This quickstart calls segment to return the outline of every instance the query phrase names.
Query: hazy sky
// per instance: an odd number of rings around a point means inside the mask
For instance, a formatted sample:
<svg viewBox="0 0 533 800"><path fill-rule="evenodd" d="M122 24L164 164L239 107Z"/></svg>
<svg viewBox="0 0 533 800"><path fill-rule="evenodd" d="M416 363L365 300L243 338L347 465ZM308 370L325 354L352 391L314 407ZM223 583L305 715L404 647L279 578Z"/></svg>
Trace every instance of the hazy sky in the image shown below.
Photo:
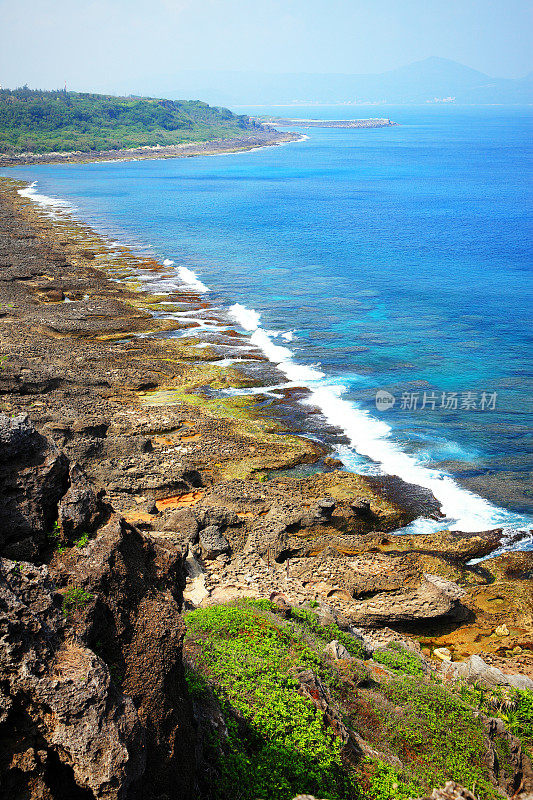
<svg viewBox="0 0 533 800"><path fill-rule="evenodd" d="M67 81L70 89L134 90L137 81L171 75L182 69L249 70L268 72L334 72L359 73L383 71L431 56L449 57L494 76L519 77L532 70L532 4L527 0L0 0L0 84L11 87L27 83L32 87L55 88Z"/></svg>

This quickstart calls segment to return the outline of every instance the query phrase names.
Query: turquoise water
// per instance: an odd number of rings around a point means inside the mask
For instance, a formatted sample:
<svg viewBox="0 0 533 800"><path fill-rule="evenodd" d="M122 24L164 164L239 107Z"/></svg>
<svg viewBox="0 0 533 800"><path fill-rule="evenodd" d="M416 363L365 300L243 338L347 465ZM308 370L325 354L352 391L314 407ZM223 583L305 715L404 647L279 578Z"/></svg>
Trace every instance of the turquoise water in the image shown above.
<svg viewBox="0 0 533 800"><path fill-rule="evenodd" d="M284 372L280 382L304 383L312 389L311 402L329 422L342 430L338 451L346 465L365 471L385 470L435 489L448 514L462 529L528 524L533 507L530 481L532 380L529 365L531 285L531 109L430 107L255 109L259 112L305 117L391 116L400 126L373 130L301 129L306 141L242 154L174 160L17 168L2 173L37 182L37 192L72 201L76 215L117 241L146 249L169 261L168 278L182 280L189 274L176 272L180 264L195 273L209 290L209 300L229 313ZM378 410L375 399L377 390L385 390L395 398L394 406Z"/></svg>

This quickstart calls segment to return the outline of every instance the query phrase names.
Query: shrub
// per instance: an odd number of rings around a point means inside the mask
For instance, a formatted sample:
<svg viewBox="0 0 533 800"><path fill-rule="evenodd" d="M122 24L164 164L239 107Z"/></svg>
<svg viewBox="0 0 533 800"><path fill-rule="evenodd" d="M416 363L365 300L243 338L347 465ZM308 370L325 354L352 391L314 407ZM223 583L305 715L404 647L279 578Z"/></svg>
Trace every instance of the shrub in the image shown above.
<svg viewBox="0 0 533 800"><path fill-rule="evenodd" d="M93 595L85 591L82 587L76 586L70 586L63 596L63 613L67 616L74 611L84 608L93 598Z"/></svg>
<svg viewBox="0 0 533 800"><path fill-rule="evenodd" d="M367 790L368 796L374 800L407 800L416 797L420 794L420 784L407 780L390 765L383 762L378 761L369 763L369 784Z"/></svg>
<svg viewBox="0 0 533 800"><path fill-rule="evenodd" d="M395 670L420 677L424 674L420 658L414 653L408 650L395 642L392 642L387 649L375 651L372 656L373 660Z"/></svg>
<svg viewBox="0 0 533 800"><path fill-rule="evenodd" d="M150 145L166 145L240 135L244 132L257 132L259 126L244 115L235 115L227 109L213 107L198 101L172 101L153 98L121 97L69 92L22 89L0 89L0 152L44 152L78 150L87 151L117 149Z"/></svg>
<svg viewBox="0 0 533 800"><path fill-rule="evenodd" d="M533 692L529 690L515 690L512 699L512 703L507 711L500 714L504 720L509 731L519 738L521 742L531 755L533 751Z"/></svg>
<svg viewBox="0 0 533 800"><path fill-rule="evenodd" d="M409 765L410 771L427 785L433 787L441 785L447 780L453 780L470 789L475 783L477 795L484 800L494 800L498 795L487 776L486 759L486 748L483 729L475 711L461 699L439 684L422 682L416 677L406 676L401 680L395 681L382 687L382 691L393 703L405 707L403 712L388 728L391 742L402 763Z"/></svg>
<svg viewBox="0 0 533 800"><path fill-rule="evenodd" d="M362 643L354 637L344 632L334 623L323 625L320 623L316 614L310 611L303 609L292 609L292 618L305 627L317 637L325 642L329 642L336 639L342 643L350 654L357 658L362 658L364 654Z"/></svg>

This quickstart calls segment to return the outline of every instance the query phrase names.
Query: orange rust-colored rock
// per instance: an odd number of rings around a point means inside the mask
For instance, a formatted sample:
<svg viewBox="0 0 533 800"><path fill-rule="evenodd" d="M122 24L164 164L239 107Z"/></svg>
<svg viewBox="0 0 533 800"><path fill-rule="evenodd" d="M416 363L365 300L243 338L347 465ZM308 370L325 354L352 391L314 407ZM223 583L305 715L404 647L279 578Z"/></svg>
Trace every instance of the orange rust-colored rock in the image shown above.
<svg viewBox="0 0 533 800"><path fill-rule="evenodd" d="M200 439L202 434L201 433L197 433L195 434L189 435L181 437L181 442L186 443L196 441Z"/></svg>
<svg viewBox="0 0 533 800"><path fill-rule="evenodd" d="M192 506L199 502L205 492L202 490L190 492L179 496L174 496L158 500L157 500L155 504L158 511L162 511L172 509L188 506Z"/></svg>

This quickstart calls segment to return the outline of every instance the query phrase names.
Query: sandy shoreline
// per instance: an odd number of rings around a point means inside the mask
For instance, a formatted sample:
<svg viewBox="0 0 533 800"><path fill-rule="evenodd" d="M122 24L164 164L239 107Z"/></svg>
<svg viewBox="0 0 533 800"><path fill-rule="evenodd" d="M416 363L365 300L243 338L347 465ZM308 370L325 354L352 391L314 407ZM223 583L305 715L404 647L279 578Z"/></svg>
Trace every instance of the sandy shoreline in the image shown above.
<svg viewBox="0 0 533 800"><path fill-rule="evenodd" d="M46 164L63 164L137 160L161 158L184 158L202 155L218 155L228 153L244 152L261 147L275 146L301 140L301 134L266 130L246 136L202 142L194 142L168 146L148 146L118 150L87 152L46 153L42 154L23 153L14 155L0 154L0 167Z"/></svg>

